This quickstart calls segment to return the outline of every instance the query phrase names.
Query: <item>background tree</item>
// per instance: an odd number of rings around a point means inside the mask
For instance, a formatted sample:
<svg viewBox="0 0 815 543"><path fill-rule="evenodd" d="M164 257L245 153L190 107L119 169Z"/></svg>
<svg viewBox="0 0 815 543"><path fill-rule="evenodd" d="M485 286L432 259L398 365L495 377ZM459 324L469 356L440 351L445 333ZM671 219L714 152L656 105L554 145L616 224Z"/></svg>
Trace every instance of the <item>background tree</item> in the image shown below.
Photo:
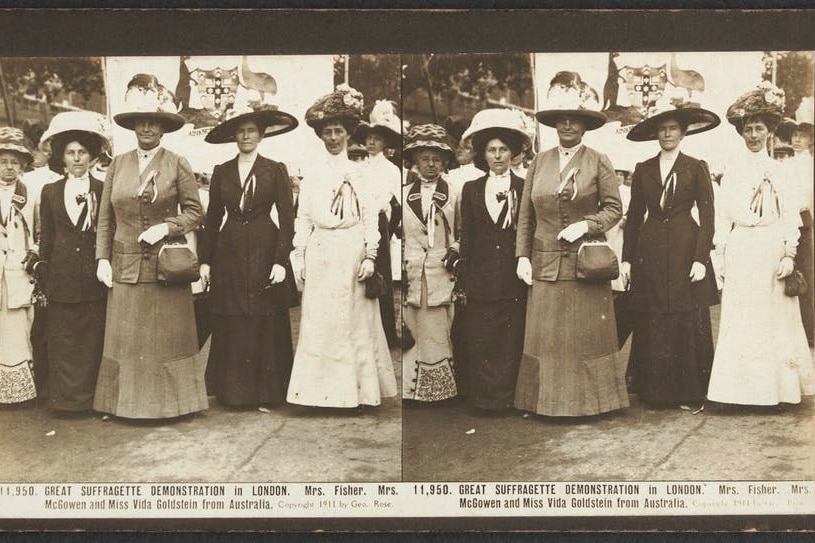
<svg viewBox="0 0 815 543"><path fill-rule="evenodd" d="M784 90L786 99L785 116L793 117L803 98L815 94L815 67L813 63L813 53L809 51L792 51L772 52L766 51L763 56L764 67L763 79L772 81L773 63L773 54L775 55L776 69L775 84Z"/></svg>
<svg viewBox="0 0 815 543"><path fill-rule="evenodd" d="M398 55L340 55L334 57L334 85L344 83L346 57L348 61L348 80L350 86L360 91L365 99L365 115L369 113L376 100L389 99L400 105L401 101L400 90L400 67Z"/></svg>
<svg viewBox="0 0 815 543"><path fill-rule="evenodd" d="M2 67L9 96L29 96L44 101L51 102L63 93L76 92L88 100L93 93L105 94L101 62L101 58L69 58L51 57L49 58L2 58Z"/></svg>

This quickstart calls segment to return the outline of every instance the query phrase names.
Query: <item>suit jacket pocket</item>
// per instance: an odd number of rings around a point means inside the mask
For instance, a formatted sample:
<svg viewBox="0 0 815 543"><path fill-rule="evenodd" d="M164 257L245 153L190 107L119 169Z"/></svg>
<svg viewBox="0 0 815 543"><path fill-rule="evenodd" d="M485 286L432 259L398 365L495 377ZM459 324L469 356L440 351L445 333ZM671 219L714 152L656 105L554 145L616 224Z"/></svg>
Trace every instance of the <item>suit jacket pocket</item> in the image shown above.
<svg viewBox="0 0 815 543"><path fill-rule="evenodd" d="M556 281L558 274L560 252L556 251L546 250L546 242L537 238L533 240L533 248L531 261L532 267L532 275L534 280L543 281Z"/></svg>
<svg viewBox="0 0 815 543"><path fill-rule="evenodd" d="M113 281L121 283L130 283L134 284L138 282L140 266L142 256L141 252L136 252L128 251L124 243L114 240L111 265L112 269Z"/></svg>
<svg viewBox="0 0 815 543"><path fill-rule="evenodd" d="M7 301L9 309L15 309L30 306L34 287L33 279L22 269L15 269L6 267L5 271L7 292Z"/></svg>

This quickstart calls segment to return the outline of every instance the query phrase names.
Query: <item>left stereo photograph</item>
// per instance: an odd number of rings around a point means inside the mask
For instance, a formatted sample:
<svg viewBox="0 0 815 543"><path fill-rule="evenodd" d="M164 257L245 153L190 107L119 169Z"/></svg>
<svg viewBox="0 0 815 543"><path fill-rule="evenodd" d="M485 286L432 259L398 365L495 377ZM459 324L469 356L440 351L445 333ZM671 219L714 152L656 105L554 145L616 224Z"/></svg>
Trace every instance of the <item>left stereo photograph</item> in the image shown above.
<svg viewBox="0 0 815 543"><path fill-rule="evenodd" d="M394 55L234 56L0 58L0 419L5 443L0 452L0 480L7 482L380 482L401 480L401 188L402 114L400 58Z"/></svg>

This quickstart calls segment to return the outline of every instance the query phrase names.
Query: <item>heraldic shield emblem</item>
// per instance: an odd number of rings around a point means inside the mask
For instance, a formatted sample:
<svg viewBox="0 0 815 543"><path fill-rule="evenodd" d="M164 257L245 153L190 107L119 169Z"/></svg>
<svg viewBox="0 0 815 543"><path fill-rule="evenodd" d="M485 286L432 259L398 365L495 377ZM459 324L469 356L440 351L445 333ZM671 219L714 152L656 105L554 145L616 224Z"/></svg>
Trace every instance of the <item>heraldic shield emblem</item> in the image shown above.
<svg viewBox="0 0 815 543"><path fill-rule="evenodd" d="M226 110L234 104L236 93L239 83L237 66L229 69L218 67L211 70L196 69L191 75L196 84L202 108L210 112L219 122L224 117Z"/></svg>
<svg viewBox="0 0 815 543"><path fill-rule="evenodd" d="M637 108L643 115L647 116L648 110L654 106L664 93L667 81L667 75L666 64L660 66L652 67L647 65L639 67L624 66L621 70L621 76L625 83L626 91L632 106Z"/></svg>

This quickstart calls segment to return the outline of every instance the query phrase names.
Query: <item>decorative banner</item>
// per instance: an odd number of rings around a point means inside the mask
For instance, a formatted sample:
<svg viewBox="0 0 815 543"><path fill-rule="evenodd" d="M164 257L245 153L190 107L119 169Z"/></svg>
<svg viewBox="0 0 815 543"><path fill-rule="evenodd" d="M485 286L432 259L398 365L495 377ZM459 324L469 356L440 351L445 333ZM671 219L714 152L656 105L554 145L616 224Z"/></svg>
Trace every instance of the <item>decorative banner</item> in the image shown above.
<svg viewBox="0 0 815 543"><path fill-rule="evenodd" d="M230 109L254 109L260 105L270 105L291 114L301 122L298 128L284 135L264 139L259 146L260 153L270 158L286 163L291 175L298 175L309 157L322 150L323 145L303 120L305 111L316 99L333 89L333 56L245 56L105 57L105 65L109 115L112 121L113 115L127 110L124 98L128 85L137 73L153 77L143 79L156 82L156 91L168 102L163 109L170 106L187 121L179 131L164 135L162 144L187 158L196 172L210 174L214 166L235 156L238 150L234 144L211 144L204 142L204 136L225 117ZM114 152L119 154L135 147L136 141L133 133L112 123Z"/></svg>
<svg viewBox="0 0 815 543"><path fill-rule="evenodd" d="M610 119L602 128L585 133L584 142L609 156L616 169L633 170L635 164L656 155L659 151L658 142L631 142L626 139L626 134L654 108L679 101L690 101L717 113L723 121L720 126L708 132L686 138L682 144L682 152L707 161L713 171L718 172L733 152L741 149L744 145L740 137L724 118L728 106L739 96L760 83L763 66L761 52L629 53L540 53L535 55L535 84L538 104L544 104L551 79L560 71L576 72L587 85L601 92L600 101L603 113ZM557 137L554 129L540 125L541 135L540 151L557 145Z"/></svg>

